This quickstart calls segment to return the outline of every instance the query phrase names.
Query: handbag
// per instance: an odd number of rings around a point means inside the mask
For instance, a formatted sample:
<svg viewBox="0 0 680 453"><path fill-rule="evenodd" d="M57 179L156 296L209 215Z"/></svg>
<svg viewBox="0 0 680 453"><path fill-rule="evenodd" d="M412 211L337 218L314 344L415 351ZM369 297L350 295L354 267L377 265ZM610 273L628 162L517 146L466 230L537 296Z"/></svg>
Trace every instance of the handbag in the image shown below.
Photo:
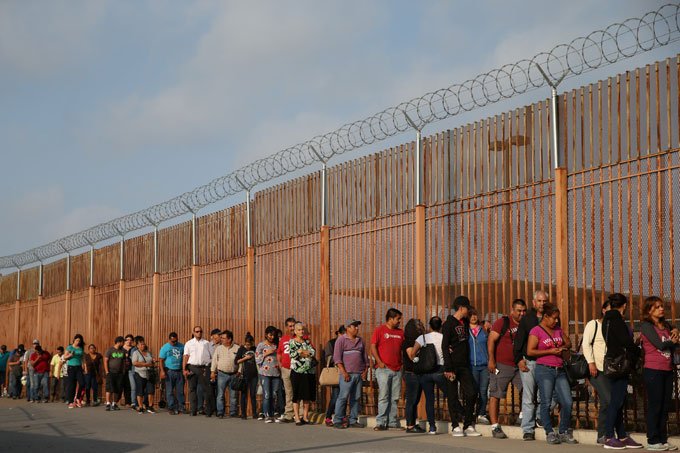
<svg viewBox="0 0 680 453"><path fill-rule="evenodd" d="M330 366L330 362L333 357L328 357L325 368L323 368L319 377L319 384L322 386L338 386L340 377L339 376L339 371L337 366Z"/></svg>
<svg viewBox="0 0 680 453"><path fill-rule="evenodd" d="M571 382L573 382L590 377L590 372L588 363L583 353L576 352L572 352L568 360L565 361L565 369ZM591 341L591 348L593 345L597 334L598 326L597 321L595 324L595 332ZM583 340L583 336L577 348L577 351L581 350Z"/></svg>
<svg viewBox="0 0 680 453"><path fill-rule="evenodd" d="M604 375L612 379L617 379L627 377L630 373L632 366L632 362L627 352L624 349L624 352L614 357L609 357L605 354L603 369ZM607 343L608 340L609 328L606 335L605 342Z"/></svg>
<svg viewBox="0 0 680 453"><path fill-rule="evenodd" d="M418 350L418 353L413 361L413 365L414 373L419 374L425 374L433 372L437 367L437 353L434 344L426 342L424 334L423 337L426 344Z"/></svg>
<svg viewBox="0 0 680 453"><path fill-rule="evenodd" d="M238 391L242 391L246 390L247 383L242 371L243 365L239 364L239 369L236 375L232 377L229 384L231 390Z"/></svg>

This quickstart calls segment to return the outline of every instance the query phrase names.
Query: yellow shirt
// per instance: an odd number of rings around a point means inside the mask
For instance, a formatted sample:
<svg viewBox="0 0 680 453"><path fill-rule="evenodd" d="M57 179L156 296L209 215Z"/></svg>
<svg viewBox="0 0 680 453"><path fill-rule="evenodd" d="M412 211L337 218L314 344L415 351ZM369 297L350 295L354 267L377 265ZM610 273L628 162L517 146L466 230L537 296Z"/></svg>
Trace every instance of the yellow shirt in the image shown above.
<svg viewBox="0 0 680 453"><path fill-rule="evenodd" d="M51 365L51 373L52 377L60 378L60 367L61 357L57 354L56 354L52 357L50 367Z"/></svg>

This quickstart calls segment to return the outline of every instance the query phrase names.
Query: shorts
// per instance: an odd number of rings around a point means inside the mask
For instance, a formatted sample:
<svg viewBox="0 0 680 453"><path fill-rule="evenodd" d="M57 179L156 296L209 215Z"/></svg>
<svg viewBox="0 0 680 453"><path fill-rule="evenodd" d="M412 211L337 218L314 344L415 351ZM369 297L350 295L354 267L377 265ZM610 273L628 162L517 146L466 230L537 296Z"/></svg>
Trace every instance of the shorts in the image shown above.
<svg viewBox="0 0 680 453"><path fill-rule="evenodd" d="M316 401L316 375L312 373L296 373L295 371L291 371L291 382L293 389L293 394L292 401L296 403L302 401Z"/></svg>
<svg viewBox="0 0 680 453"><path fill-rule="evenodd" d="M512 382L515 388L521 393L522 385L520 373L518 367L509 366L501 363L497 363L498 374L491 373L489 383L489 396L498 399L506 399L508 386Z"/></svg>
<svg viewBox="0 0 680 453"><path fill-rule="evenodd" d="M119 395L123 392L124 380L128 376L123 373L112 373L112 372L107 375L106 380L106 390L107 392Z"/></svg>

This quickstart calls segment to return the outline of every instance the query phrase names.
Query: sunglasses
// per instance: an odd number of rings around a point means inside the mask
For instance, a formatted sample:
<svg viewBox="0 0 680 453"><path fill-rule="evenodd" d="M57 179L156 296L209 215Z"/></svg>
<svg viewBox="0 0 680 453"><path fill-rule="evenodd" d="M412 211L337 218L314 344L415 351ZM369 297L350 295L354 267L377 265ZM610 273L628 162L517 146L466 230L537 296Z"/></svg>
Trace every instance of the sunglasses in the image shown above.
<svg viewBox="0 0 680 453"><path fill-rule="evenodd" d="M201 333L204 331L200 330L195 330L194 333Z"/></svg>

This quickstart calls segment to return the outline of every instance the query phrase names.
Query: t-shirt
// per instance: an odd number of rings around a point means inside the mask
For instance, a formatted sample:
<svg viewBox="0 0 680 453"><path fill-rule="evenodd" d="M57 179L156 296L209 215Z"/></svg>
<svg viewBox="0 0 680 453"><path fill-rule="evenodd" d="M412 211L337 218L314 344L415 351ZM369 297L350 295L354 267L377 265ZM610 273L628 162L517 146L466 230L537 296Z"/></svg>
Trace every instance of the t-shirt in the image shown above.
<svg viewBox="0 0 680 453"><path fill-rule="evenodd" d="M144 362L148 363L152 362L152 355L148 350L143 353L138 349L135 349L131 357L133 364L136 362ZM148 367L138 367L133 365L134 367L134 372L138 374L143 378L148 378Z"/></svg>
<svg viewBox="0 0 680 453"><path fill-rule="evenodd" d="M401 346L404 340L403 330L397 328L392 330L383 324L374 330L371 340L371 344L375 344L380 358L386 366L394 371L400 371L402 364Z"/></svg>
<svg viewBox="0 0 680 453"><path fill-rule="evenodd" d="M495 354L495 359L497 363L503 364L508 366L515 367L513 347L514 339L520 323L514 321L512 317L508 317L509 321L509 325L504 335L499 340L496 345ZM505 317L501 317L494 322L492 326L492 330L500 335L502 331Z"/></svg>
<svg viewBox="0 0 680 453"><path fill-rule="evenodd" d="M11 352L7 351L3 353L0 353L0 372L5 372L6 370L8 360L10 356L10 353Z"/></svg>
<svg viewBox="0 0 680 453"><path fill-rule="evenodd" d="M105 352L105 356L108 360L108 369L110 373L123 373L125 370L126 352L123 348L117 349L115 347L111 347Z"/></svg>
<svg viewBox="0 0 680 453"><path fill-rule="evenodd" d="M641 336L641 341L644 354L644 368L665 371L672 371L672 348L662 350L657 348L644 333ZM652 326L657 335L662 344L671 340L671 335L668 329L660 329L655 325Z"/></svg>
<svg viewBox="0 0 680 453"><path fill-rule="evenodd" d="M353 340L348 337L346 333L338 337L335 343L333 356L335 364L342 363L345 369L349 373L363 373L369 365L368 353L362 337L357 337Z"/></svg>
<svg viewBox="0 0 680 453"><path fill-rule="evenodd" d="M61 377L60 369L61 357L59 354L55 354L52 358L50 364L52 377L59 378Z"/></svg>
<svg viewBox="0 0 680 453"><path fill-rule="evenodd" d="M10 366L10 372L14 375L21 375L22 371L21 359L22 360L23 359L24 351L19 351L15 350L8 361L11 362L15 362L20 361L17 364Z"/></svg>
<svg viewBox="0 0 680 453"><path fill-rule="evenodd" d="M530 334L538 338L538 350L547 350L563 346L562 331L559 327L554 327L552 339L548 334L540 325L531 329ZM555 367L559 367L563 366L563 360L561 356L551 355L546 355L536 359L536 363L538 364Z"/></svg>
<svg viewBox="0 0 680 453"><path fill-rule="evenodd" d="M277 351L281 356L279 365L284 368L290 369L291 365L289 343L291 339L291 335L285 335L280 338Z"/></svg>
<svg viewBox="0 0 680 453"><path fill-rule="evenodd" d="M173 345L169 342L163 345L159 353L159 358L164 360L164 364L165 368L176 371L181 370L182 366L182 359L184 352L184 344L179 342Z"/></svg>
<svg viewBox="0 0 680 453"><path fill-rule="evenodd" d="M86 363L87 373L96 376L100 373L103 357L100 353L96 353L94 358L88 353L84 354L84 359Z"/></svg>
<svg viewBox="0 0 680 453"><path fill-rule="evenodd" d="M45 373L49 372L50 362L51 356L49 352L43 351L39 353L37 351L32 353L29 359L31 361L37 361L33 367L34 371L37 373Z"/></svg>
<svg viewBox="0 0 680 453"><path fill-rule="evenodd" d="M67 360L67 366L81 366L83 357L83 349L79 347L75 347L72 345L70 345L65 349L73 354L73 356Z"/></svg>
<svg viewBox="0 0 680 453"><path fill-rule="evenodd" d="M433 344L437 353L437 365L443 366L443 360L442 343L443 335L439 332L431 332L424 335L419 336L416 340L422 348L427 344Z"/></svg>
<svg viewBox="0 0 680 453"><path fill-rule="evenodd" d="M269 354L265 356L265 353L268 353L272 350L276 350L276 346L265 342L262 342L257 345L255 356L256 363L258 367L258 374L264 376L277 377L281 375L280 368L276 353Z"/></svg>
<svg viewBox="0 0 680 453"><path fill-rule="evenodd" d="M30 358L33 353L36 352L35 349L31 348L25 352L23 358L23 362L26 362L26 365L28 370L32 370L33 368L31 364L30 363Z"/></svg>

